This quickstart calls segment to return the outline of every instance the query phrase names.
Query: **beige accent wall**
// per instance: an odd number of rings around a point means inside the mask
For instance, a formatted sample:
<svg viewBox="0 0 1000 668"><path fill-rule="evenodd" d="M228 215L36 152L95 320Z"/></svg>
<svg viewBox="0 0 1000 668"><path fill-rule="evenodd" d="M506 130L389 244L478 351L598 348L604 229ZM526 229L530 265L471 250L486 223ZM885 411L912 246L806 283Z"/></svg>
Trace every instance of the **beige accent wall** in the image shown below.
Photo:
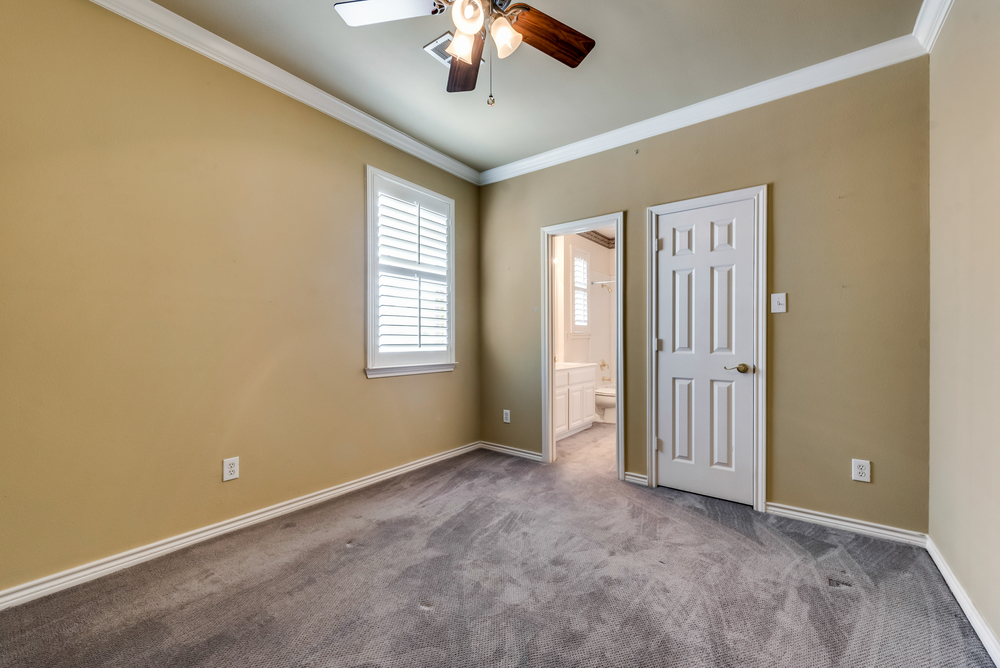
<svg viewBox="0 0 1000 668"><path fill-rule="evenodd" d="M930 534L970 597L995 632L1000 634L1000 463L1000 371L995 354L1000 343L1000 282L997 271L1000 248L1000 43L1000 4L995 0L956 0L931 57L930 75L931 107L931 249Z"/></svg>
<svg viewBox="0 0 1000 668"><path fill-rule="evenodd" d="M921 58L628 146L485 187L482 194L482 278L483 440L535 451L541 451L540 227L626 210L626 260L624 289L626 298L626 467L629 472L645 473L646 411L646 209L650 206L763 184L770 184L770 291L788 293L789 312L769 319L768 500L924 532L927 527L928 449L929 226L928 215L928 58ZM851 458L873 461L872 484L850 480ZM512 424L501 423L504 408L512 410Z"/></svg>
<svg viewBox="0 0 1000 668"><path fill-rule="evenodd" d="M478 189L84 0L0 0L0 323L0 590L7 587L479 440ZM364 317L365 169L368 163L457 200L457 371L449 374L370 380L365 379ZM241 479L221 483L222 458L241 457Z"/></svg>

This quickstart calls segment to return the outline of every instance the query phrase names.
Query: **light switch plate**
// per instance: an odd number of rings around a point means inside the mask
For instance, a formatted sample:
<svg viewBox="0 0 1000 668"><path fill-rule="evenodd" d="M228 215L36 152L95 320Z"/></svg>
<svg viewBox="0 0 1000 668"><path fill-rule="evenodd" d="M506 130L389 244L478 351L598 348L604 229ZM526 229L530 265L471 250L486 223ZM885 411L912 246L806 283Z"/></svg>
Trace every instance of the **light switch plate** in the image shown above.
<svg viewBox="0 0 1000 668"><path fill-rule="evenodd" d="M771 313L787 313L787 293L777 293L771 295Z"/></svg>

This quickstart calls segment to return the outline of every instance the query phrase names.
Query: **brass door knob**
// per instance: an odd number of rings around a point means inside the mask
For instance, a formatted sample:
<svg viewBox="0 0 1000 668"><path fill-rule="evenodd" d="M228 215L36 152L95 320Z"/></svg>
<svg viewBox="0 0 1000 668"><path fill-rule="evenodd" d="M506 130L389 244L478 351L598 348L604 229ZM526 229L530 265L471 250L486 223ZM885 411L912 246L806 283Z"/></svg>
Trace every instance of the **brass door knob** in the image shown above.
<svg viewBox="0 0 1000 668"><path fill-rule="evenodd" d="M725 370L737 370L739 373L744 374L750 370L750 366L744 363L741 363L735 367L724 367Z"/></svg>

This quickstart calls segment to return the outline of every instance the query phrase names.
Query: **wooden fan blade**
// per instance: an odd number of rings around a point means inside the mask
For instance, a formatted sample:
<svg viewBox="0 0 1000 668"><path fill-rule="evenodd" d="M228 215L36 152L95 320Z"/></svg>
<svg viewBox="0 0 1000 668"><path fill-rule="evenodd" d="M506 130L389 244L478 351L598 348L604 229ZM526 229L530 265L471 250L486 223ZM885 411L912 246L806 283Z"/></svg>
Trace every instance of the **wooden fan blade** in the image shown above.
<svg viewBox="0 0 1000 668"><path fill-rule="evenodd" d="M333 6L349 26L355 27L404 19L442 14L446 9L444 4L437 0L351 0L337 3Z"/></svg>
<svg viewBox="0 0 1000 668"><path fill-rule="evenodd" d="M481 34L477 34L474 39L472 58L472 64L467 64L456 57L452 57L447 89L448 93L473 91L476 87L484 49L485 42Z"/></svg>
<svg viewBox="0 0 1000 668"><path fill-rule="evenodd" d="M594 40L549 16L525 4L511 5L508 11L521 10L513 24L513 29L522 35L524 42L572 68L576 68L587 56L597 44Z"/></svg>

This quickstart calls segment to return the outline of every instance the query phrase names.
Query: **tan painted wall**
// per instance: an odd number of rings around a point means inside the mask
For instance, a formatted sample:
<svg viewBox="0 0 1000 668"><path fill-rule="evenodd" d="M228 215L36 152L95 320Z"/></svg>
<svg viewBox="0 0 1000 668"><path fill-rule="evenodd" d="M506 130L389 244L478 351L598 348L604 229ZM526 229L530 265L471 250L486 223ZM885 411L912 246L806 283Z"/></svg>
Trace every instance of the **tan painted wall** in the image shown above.
<svg viewBox="0 0 1000 668"><path fill-rule="evenodd" d="M927 526L929 262L928 199L928 58L922 58L692 127L483 188L482 196L483 440L540 452L541 435L539 227L626 210L626 328L626 431L627 471L645 472L645 353L646 349L645 236L646 207L765 183L771 185L770 240L772 292L789 292L789 313L770 319L768 498L772 501L922 531ZM873 460L873 484L850 481L851 457ZM512 424L502 425L501 410L512 409Z"/></svg>
<svg viewBox="0 0 1000 668"><path fill-rule="evenodd" d="M1000 185L1000 4L995 0L956 0L932 55L930 71L931 111L931 248L930 535L994 632L1000 633L1000 579L996 568L1000 560L1000 383L995 353L1000 343L1000 282L996 276L1000 247L1000 209L996 206Z"/></svg>
<svg viewBox="0 0 1000 668"><path fill-rule="evenodd" d="M479 436L478 189L83 0L1 0L0 5L0 335L0 589L478 440ZM368 163L457 200L457 372L448 374L368 381L364 376L364 174ZM241 479L222 484L222 457L241 456Z"/></svg>

